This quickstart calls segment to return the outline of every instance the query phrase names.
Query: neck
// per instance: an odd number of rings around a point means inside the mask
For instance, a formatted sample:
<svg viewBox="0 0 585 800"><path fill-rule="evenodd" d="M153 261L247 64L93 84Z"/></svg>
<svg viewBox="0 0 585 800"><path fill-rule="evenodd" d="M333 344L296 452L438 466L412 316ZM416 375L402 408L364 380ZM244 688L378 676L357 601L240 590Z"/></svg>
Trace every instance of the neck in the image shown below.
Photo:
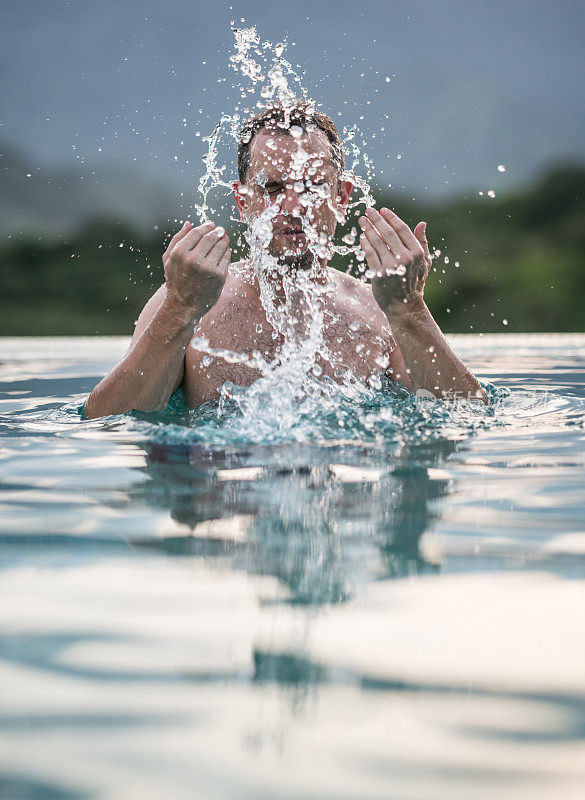
<svg viewBox="0 0 585 800"><path fill-rule="evenodd" d="M327 260L323 259L309 269L297 267L293 264L287 265L283 269L267 270L259 269L248 259L245 263L245 267L249 277L248 279L252 289L258 300L261 300L260 279L268 283L275 300L279 304L285 303L287 299L291 300L291 290L298 286L302 293L302 286L307 287L307 284L317 286L326 286L330 281L328 274ZM292 278L291 282L285 279Z"/></svg>

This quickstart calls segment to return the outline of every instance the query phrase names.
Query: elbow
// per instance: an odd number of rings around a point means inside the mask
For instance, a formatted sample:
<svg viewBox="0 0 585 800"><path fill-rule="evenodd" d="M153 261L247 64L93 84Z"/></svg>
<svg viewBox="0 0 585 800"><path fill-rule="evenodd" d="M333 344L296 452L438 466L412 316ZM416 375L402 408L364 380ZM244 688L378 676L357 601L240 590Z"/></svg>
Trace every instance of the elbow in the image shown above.
<svg viewBox="0 0 585 800"><path fill-rule="evenodd" d="M112 404L108 400L107 394L100 390L103 380L94 388L85 401L82 408L82 418L86 420L94 419L110 415L115 412L112 409Z"/></svg>
<svg viewBox="0 0 585 800"><path fill-rule="evenodd" d="M81 415L83 420L89 420L97 418L105 415L98 412L95 408L94 398L92 392L86 400L83 405Z"/></svg>

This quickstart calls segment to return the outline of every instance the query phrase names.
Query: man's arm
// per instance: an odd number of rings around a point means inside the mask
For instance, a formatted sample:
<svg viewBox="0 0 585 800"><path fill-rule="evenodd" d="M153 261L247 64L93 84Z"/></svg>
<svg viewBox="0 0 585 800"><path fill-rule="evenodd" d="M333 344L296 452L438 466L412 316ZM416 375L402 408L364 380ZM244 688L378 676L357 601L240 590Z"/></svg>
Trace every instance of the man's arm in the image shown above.
<svg viewBox="0 0 585 800"><path fill-rule="evenodd" d="M426 223L419 223L413 232L396 214L384 207L381 213L372 208L367 208L365 217L360 217L360 225L364 232L360 239L372 276L372 289L375 299L386 315L399 346L410 378L411 388L430 392L437 397L477 399L487 402L485 393L477 380L453 351L432 316L423 299L424 285L432 261L425 233Z"/></svg>
<svg viewBox="0 0 585 800"><path fill-rule="evenodd" d="M194 229L188 221L171 241L163 257L166 282L150 300L141 314L128 353L94 389L84 405L83 414L85 418L94 418L135 409L147 411L164 409L172 393L182 383L184 355L193 335L194 327L220 296L231 258L228 236L211 222Z"/></svg>

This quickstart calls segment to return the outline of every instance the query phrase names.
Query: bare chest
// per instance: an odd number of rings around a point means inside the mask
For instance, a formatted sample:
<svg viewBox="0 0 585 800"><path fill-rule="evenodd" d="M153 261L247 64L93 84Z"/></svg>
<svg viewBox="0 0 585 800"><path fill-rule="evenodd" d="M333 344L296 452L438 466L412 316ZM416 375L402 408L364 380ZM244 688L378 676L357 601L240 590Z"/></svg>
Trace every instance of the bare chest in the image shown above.
<svg viewBox="0 0 585 800"><path fill-rule="evenodd" d="M217 398L220 387L227 381L242 386L249 386L262 375L252 361L259 358L269 363L282 356L285 337L272 326L261 303L238 296L222 300L203 320L186 355L184 387L187 402L194 406ZM284 322L289 328L288 339L301 343L310 335L320 346L314 355L307 348L307 357L313 359L323 374L339 381L349 371L362 380L388 367L388 354L394 345L386 318L372 298L350 298L333 294L322 301L319 308L319 321L303 318L302 314Z"/></svg>

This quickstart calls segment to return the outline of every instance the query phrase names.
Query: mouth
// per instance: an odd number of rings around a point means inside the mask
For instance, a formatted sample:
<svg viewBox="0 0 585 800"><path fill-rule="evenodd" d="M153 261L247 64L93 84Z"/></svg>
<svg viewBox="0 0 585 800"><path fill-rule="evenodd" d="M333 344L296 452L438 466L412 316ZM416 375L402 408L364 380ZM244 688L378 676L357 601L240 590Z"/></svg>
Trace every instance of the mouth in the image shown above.
<svg viewBox="0 0 585 800"><path fill-rule="evenodd" d="M301 228L297 228L292 226L289 226L282 228L278 231L278 235L282 236L287 239L292 240L299 239L307 236L306 235Z"/></svg>
<svg viewBox="0 0 585 800"><path fill-rule="evenodd" d="M279 235L287 242L291 242L291 243L304 241L307 238L303 231L280 231Z"/></svg>

